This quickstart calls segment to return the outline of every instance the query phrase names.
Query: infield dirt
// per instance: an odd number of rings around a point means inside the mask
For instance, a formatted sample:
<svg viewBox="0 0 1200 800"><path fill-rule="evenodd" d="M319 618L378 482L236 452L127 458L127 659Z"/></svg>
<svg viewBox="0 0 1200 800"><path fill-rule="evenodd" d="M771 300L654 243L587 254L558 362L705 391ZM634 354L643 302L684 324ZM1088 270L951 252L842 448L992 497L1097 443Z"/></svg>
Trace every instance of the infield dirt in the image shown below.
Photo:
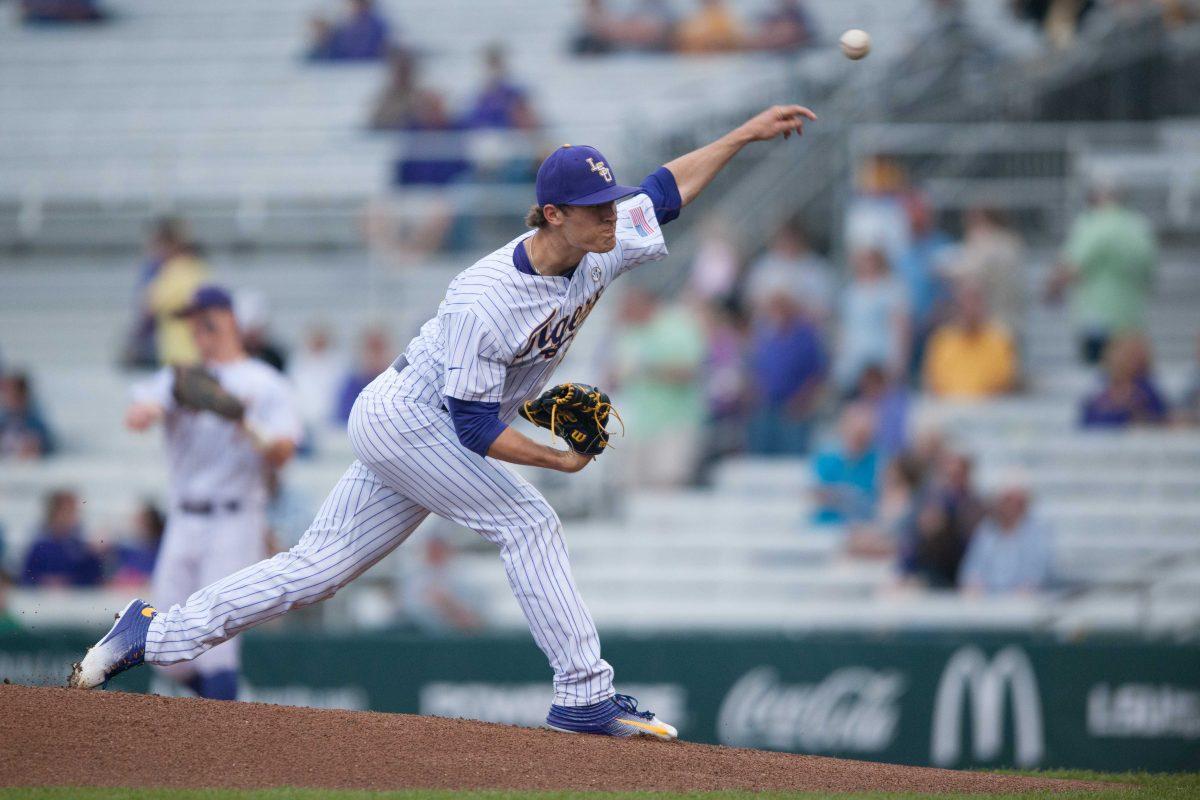
<svg viewBox="0 0 1200 800"><path fill-rule="evenodd" d="M629 791L642 790L682 792L715 790L880 791L991 793L1093 789L1112 785L910 767L693 744L583 736L469 721L406 715L326 710L0 684L0 785L222 788L306 787L387 790L406 788Z"/></svg>

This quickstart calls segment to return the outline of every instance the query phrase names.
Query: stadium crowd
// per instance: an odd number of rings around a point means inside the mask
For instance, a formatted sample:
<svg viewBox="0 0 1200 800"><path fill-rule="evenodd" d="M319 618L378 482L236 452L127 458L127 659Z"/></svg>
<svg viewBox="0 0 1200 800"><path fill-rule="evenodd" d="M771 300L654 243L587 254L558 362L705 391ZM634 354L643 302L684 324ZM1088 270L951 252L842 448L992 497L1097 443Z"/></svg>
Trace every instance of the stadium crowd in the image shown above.
<svg viewBox="0 0 1200 800"><path fill-rule="evenodd" d="M640 487L672 487L705 482L714 465L727 454L806 457L813 474L812 523L845 529L847 553L859 558L893 558L900 583L983 592L1037 590L1052 581L1048 527L1038 518L1028 479L1014 473L984 493L975 481L972 456L914 418L914 406L923 397L970 403L1023 391L1020 335L1031 292L1022 240L997 211L975 207L962 216L959 236L951 236L896 162L878 157L863 165L844 218L845 265L839 267L817 251L797 222L782 225L763 252L744 265L733 239L719 221L708 223L683 292L662 298L635 281L622 292L600 383L612 390L631 435L617 452L623 480ZM1200 423L1200 356L1187 394L1171 399L1157 383L1145 331L1157 246L1150 225L1109 186L1100 186L1071 228L1041 300L1069 307L1082 364L1098 366L1097 389L1078 400L1082 428ZM243 292L234 303L250 351L287 371L298 391L306 423L313 433L342 426L360 389L391 362L398 344L380 327L363 330L356 359L347 358L324 327L314 325L293 349L268 335L263 298ZM141 506L126 531L84 536L76 494L63 488L47 496L45 517L27 554L8 560L21 565L15 582L31 586L144 582L151 568L162 517L151 505ZM123 362L133 368L192 363L198 356L177 315L210 272L182 220L162 219L150 227L146 260L134 270L136 291ZM9 369L0 382L0 458L51 458L59 445L26 373ZM296 501L276 480L277 511Z"/></svg>
<svg viewBox="0 0 1200 800"><path fill-rule="evenodd" d="M783 225L764 252L743 268L735 247L717 223L695 257L686 291L672 299L661 298L635 282L622 294L609 357L602 368L631 434L619 453L624 479L640 487L669 487L702 482L720 457L730 454L807 457L814 476L813 523L844 528L848 553L860 558L894 558L901 583L984 592L1037 590L1052 580L1048 527L1037 517L1028 480L1015 473L983 494L974 477L972 458L939 433L914 421L913 406L922 395L968 403L1022 391L1019 332L1025 313L1026 262L1020 240L995 211L979 208L966 213L958 240L940 228L928 205L892 162L866 164L857 194L846 211L847 265L840 269L815 251L798 224ZM1156 384L1144 331L1155 260L1155 241L1146 222L1104 186L1072 228L1046 290L1048 303L1069 298L1083 363L1100 363L1100 386L1080 401L1079 420L1084 428L1200 422L1200 348L1192 387L1174 403ZM128 532L105 540L134 543L95 550L81 530L77 496L64 489L47 497L45 517L16 580L25 585L88 585L146 579L162 520L150 505L140 509ZM243 332L261 354L289 371L311 430L343 424L357 391L390 363L397 346L381 328L363 330L357 360L346 359L326 329L315 325L291 353L271 341L253 302L240 304ZM148 262L139 268L128 363L133 367L195 360L175 316L208 271L179 220L161 220L151 230ZM5 374L0 430L6 459L51 456L55 443L24 374Z"/></svg>

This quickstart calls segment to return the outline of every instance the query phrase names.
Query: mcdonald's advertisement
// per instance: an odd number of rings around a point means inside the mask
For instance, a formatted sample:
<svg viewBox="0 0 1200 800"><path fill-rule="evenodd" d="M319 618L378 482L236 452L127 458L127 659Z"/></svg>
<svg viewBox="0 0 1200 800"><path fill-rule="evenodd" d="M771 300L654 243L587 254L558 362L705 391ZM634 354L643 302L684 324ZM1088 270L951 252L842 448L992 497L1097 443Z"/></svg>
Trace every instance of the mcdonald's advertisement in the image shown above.
<svg viewBox="0 0 1200 800"><path fill-rule="evenodd" d="M1200 769L1200 645L1124 640L1099 640L1068 643L1028 636L930 634L879 637L841 635L783 636L606 636L605 657L616 669L617 687L678 726L682 736L694 741L902 763L954 767L1076 768L1167 771ZM465 717L521 725L541 725L551 698L551 676L543 656L525 636L434 638L399 634L341 637L253 633L244 639L243 700ZM57 683L89 639L84 636L61 634L38 636L24 633L0 636L0 678L27 683ZM113 689L184 693L144 668L116 679Z"/></svg>

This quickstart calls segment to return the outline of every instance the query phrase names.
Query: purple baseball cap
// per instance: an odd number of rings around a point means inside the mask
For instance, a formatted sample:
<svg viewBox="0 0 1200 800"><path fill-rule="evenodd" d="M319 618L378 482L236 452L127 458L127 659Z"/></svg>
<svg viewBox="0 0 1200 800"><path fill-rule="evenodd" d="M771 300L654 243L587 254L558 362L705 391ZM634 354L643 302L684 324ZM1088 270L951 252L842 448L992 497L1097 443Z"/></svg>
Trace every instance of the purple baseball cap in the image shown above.
<svg viewBox="0 0 1200 800"><path fill-rule="evenodd" d="M613 171L604 157L597 149L589 146L574 146L567 144L557 149L545 159L538 170L536 182L537 205L601 205L639 193L640 189L618 184Z"/></svg>
<svg viewBox="0 0 1200 800"><path fill-rule="evenodd" d="M176 312L176 316L185 317L203 311L211 309L222 309L232 311L233 307L233 300L229 291L219 285L209 284L197 289L188 305Z"/></svg>

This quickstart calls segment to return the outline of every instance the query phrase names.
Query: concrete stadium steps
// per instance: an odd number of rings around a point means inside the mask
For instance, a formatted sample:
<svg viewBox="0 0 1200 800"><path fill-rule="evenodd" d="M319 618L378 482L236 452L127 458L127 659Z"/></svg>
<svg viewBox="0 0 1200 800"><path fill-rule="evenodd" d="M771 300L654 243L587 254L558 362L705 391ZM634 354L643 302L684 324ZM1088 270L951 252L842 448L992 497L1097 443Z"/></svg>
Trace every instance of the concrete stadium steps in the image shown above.
<svg viewBox="0 0 1200 800"><path fill-rule="evenodd" d="M0 238L80 247L92 242L133 244L139 237L135 221L168 207L202 219L211 210L230 218L254 210L268 218L255 227L212 226L209 241L348 245L356 242L355 205L388 191L390 167L397 145L391 136L369 135L361 129L386 75L380 64L312 65L301 60L311 6L290 2L163 10L151 2L116 2L116 19L92 29L47 31L0 26ZM461 106L480 83L480 52L503 28L517 78L532 86L551 140L596 140L619 162L630 130L679 126L679 115L703 86L708 107L746 103L747 87L782 80L792 68L787 60L753 55L676 60L625 58L580 61L565 51L579 8L559 3L533 14L521 3L421 2L387 2L404 40L421 50L427 81ZM307 223L288 227L274 218L300 218Z"/></svg>
<svg viewBox="0 0 1200 800"><path fill-rule="evenodd" d="M772 631L799 633L810 631L848 631L880 634L901 631L1017 631L1040 630L1071 636L1094 631L1142 631L1165 635L1196 624L1195 614L1177 603L1133 593L1109 593L1103 596L1049 601L1045 597L972 599L953 593L921 593L885 592L874 597L819 599L789 598L764 600L755 594L709 601L706 595L691 595L653 590L645 585L617 592L598 585L584 589L599 630L618 630L639 632L707 630ZM512 597L496 594L489 621L498 626L520 631L526 622Z"/></svg>
<svg viewBox="0 0 1200 800"><path fill-rule="evenodd" d="M804 496L788 498L759 498L752 501L737 495L727 496L699 490L682 490L665 492L640 492L629 495L626 499L624 512L627 524L636 529L650 532L680 530L694 531L703 530L752 532L755 527L800 529L811 511L810 499Z"/></svg>

